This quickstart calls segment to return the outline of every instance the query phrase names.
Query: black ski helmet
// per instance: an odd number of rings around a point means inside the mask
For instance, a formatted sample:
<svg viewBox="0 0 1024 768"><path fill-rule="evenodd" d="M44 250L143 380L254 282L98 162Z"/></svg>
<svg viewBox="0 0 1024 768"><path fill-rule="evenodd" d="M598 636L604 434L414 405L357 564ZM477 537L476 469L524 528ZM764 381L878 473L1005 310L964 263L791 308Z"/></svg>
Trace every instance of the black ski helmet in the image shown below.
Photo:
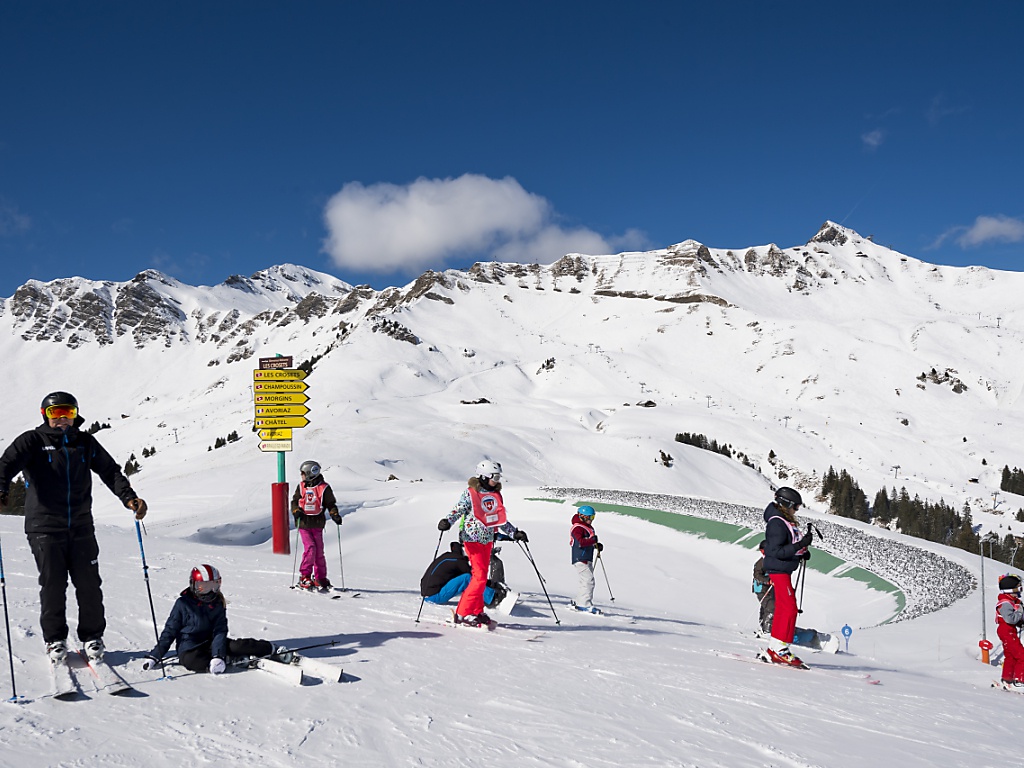
<svg viewBox="0 0 1024 768"><path fill-rule="evenodd" d="M45 412L47 407L58 405L72 406L78 409L78 404L77 400L72 394L62 391L57 391L49 394L43 398L40 408L41 413L45 418Z"/></svg>
<svg viewBox="0 0 1024 768"><path fill-rule="evenodd" d="M781 487L776 491L775 498L776 504L782 507L792 509L803 504L801 495L795 489L788 487Z"/></svg>
<svg viewBox="0 0 1024 768"><path fill-rule="evenodd" d="M1000 590L1011 592L1019 590L1021 587L1021 580L1018 575L1010 573L1002 575L999 579L998 585Z"/></svg>
<svg viewBox="0 0 1024 768"><path fill-rule="evenodd" d="M300 473L304 475L307 481L312 481L317 479L321 473L321 468L318 462L311 460L303 462L300 466Z"/></svg>

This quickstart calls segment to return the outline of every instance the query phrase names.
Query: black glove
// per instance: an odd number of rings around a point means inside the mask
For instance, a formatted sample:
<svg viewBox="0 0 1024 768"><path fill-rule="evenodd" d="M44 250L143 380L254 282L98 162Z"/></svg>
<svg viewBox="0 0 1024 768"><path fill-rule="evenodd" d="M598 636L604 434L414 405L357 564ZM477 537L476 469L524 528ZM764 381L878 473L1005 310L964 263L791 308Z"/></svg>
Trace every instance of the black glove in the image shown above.
<svg viewBox="0 0 1024 768"><path fill-rule="evenodd" d="M811 558L811 553L808 549L802 556L803 561L809 561Z"/></svg>
<svg viewBox="0 0 1024 768"><path fill-rule="evenodd" d="M809 530L797 543L797 548L802 549L810 546L813 542L813 532Z"/></svg>
<svg viewBox="0 0 1024 768"><path fill-rule="evenodd" d="M338 525L342 525L342 518L340 514L336 511L332 511L330 514L332 520Z"/></svg>
<svg viewBox="0 0 1024 768"><path fill-rule="evenodd" d="M596 542L594 546L598 552L602 552L604 547L602 543L598 542Z"/></svg>
<svg viewBox="0 0 1024 768"><path fill-rule="evenodd" d="M292 514L294 519L297 524L299 520L301 515L301 514L300 510L292 510Z"/></svg>
<svg viewBox="0 0 1024 768"><path fill-rule="evenodd" d="M442 518L438 523L437 527L439 531L446 531L451 528L451 524L447 518Z"/></svg>
<svg viewBox="0 0 1024 768"><path fill-rule="evenodd" d="M513 535L513 541L520 541L528 543L529 540L525 531L518 529Z"/></svg>

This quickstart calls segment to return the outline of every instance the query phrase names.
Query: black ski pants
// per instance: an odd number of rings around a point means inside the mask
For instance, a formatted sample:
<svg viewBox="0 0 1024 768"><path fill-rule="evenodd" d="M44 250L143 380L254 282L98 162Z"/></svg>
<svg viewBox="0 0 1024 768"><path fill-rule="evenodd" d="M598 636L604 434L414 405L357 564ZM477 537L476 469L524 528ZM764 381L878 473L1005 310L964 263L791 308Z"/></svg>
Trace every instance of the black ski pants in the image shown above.
<svg viewBox="0 0 1024 768"><path fill-rule="evenodd" d="M69 529L61 532L31 533L27 535L39 574L40 596L40 622L44 641L48 643L67 639L69 631L66 615L68 576L75 587L78 609L78 637L82 642L101 637L106 626L98 562L99 548L93 530Z"/></svg>
<svg viewBox="0 0 1024 768"><path fill-rule="evenodd" d="M274 651L274 647L269 641L250 638L234 639L229 638L227 644L229 657L248 657L252 656L261 657L270 656ZM193 672L207 672L212 659L211 650L212 641L207 641L191 649L178 653L178 660L181 665Z"/></svg>

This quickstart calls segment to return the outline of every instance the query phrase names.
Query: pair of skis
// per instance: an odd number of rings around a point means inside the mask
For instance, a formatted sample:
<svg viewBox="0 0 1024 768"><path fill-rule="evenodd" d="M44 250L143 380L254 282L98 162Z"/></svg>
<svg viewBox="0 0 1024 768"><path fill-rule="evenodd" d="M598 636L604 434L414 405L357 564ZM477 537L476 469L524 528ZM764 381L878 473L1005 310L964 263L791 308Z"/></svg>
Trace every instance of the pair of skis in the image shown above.
<svg viewBox="0 0 1024 768"><path fill-rule="evenodd" d="M302 656L297 653L291 652L291 657L287 662L271 658L255 658L240 660L233 664L236 666L259 669L268 673L293 685L299 686L303 685L305 674L319 678L327 682L343 682L343 669L321 660Z"/></svg>
<svg viewBox="0 0 1024 768"><path fill-rule="evenodd" d="M75 653L71 653L59 662L50 662L52 678L52 696L58 699L68 699L75 698L82 693L81 687L73 670L71 662L73 658L81 660L84 668L89 670L93 678L95 690L112 695L128 694L134 690L103 658L89 658L84 651Z"/></svg>

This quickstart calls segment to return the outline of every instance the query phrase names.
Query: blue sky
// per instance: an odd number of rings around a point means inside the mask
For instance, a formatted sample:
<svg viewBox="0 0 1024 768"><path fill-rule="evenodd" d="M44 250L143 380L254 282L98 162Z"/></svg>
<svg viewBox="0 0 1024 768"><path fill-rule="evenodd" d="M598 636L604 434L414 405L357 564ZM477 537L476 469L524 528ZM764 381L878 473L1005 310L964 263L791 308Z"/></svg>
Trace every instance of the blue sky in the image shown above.
<svg viewBox="0 0 1024 768"><path fill-rule="evenodd" d="M296 263L377 287L403 283L417 274L492 258L548 263L571 251L595 253L664 246L690 238L718 248L802 244L829 218L910 255L938 263L1024 270L1024 45L1024 5L1017 0L899 4L613 2L195 2L58 2L5 0L0 12L0 297L29 280L76 276L120 281L153 267L191 284L214 284L279 263Z"/></svg>

